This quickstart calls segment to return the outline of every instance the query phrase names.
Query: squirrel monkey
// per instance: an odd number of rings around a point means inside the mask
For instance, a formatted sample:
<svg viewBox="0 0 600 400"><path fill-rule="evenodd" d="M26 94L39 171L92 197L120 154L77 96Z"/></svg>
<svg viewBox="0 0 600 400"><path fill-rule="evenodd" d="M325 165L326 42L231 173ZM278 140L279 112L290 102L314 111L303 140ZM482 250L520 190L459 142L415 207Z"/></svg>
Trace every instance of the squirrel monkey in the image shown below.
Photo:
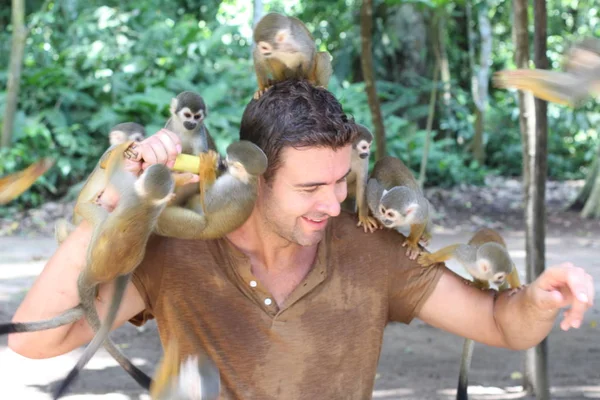
<svg viewBox="0 0 600 400"><path fill-rule="evenodd" d="M213 139L204 123L204 121L207 116L207 107L202 97L197 93L190 91L183 91L171 100L170 109L170 117L166 123L164 128L177 134L181 141L182 153L198 156L211 151L216 154L217 149ZM205 181L201 180L199 185L195 184L181 185L177 184L176 195L172 202L173 204L180 205L184 203L193 195L204 190L203 185ZM174 177L177 179L177 172Z"/></svg>
<svg viewBox="0 0 600 400"><path fill-rule="evenodd" d="M78 277L77 285L82 307L86 317L96 334L80 358L78 362L55 392L54 399L59 398L89 360L108 337L132 272L140 264L144 257L147 243L159 216L173 195L174 185L170 170L162 164L151 165L137 178L129 172L125 170L123 152L133 142L126 142L114 148L115 156L109 159L106 166L107 184L114 185L119 193L119 202L111 213L95 203L87 202L77 204L77 213L93 225L92 237L88 248L86 265ZM101 322L95 306L98 284L115 280L115 286L105 319Z"/></svg>
<svg viewBox="0 0 600 400"><path fill-rule="evenodd" d="M30 165L22 171L19 171L0 178L0 205L6 204L20 195L32 186L34 182L48 170L54 164L54 160L48 158L44 158Z"/></svg>
<svg viewBox="0 0 600 400"><path fill-rule="evenodd" d="M433 253L428 254L426 253L421 254L417 261L421 266L429 266L438 262L444 262L454 257L473 278L480 281L491 282L498 286L504 285L505 281L513 288L521 286L517 271L507 251L506 245L503 239L495 230L488 228L482 228L476 232L467 244L458 244L447 246Z"/></svg>
<svg viewBox="0 0 600 400"><path fill-rule="evenodd" d="M141 142L146 136L146 132L145 128L141 125L137 123L131 122L126 122L115 125L110 131L109 134L109 140L110 146L121 144L127 141Z"/></svg>
<svg viewBox="0 0 600 400"><path fill-rule="evenodd" d="M163 165L153 165L145 170L138 179L122 167L123 152L132 142L126 142L111 149L104 161L106 170L102 177L104 183L97 183L100 192L108 185L115 185L120 194L120 201L116 208L110 213L94 202L97 195L91 196L76 205L76 214L89 221L94 227L91 240L87 250L86 263L78 279L78 289L80 297L80 304L56 317L48 320L31 322L0 324L0 334L45 330L72 323L85 316L94 330L98 331L102 325L95 307L96 290L98 284L116 279L115 290L107 318L114 318L131 271L140 263L145 253L145 246L153 225L172 193L173 182L168 168ZM110 340L98 340L98 334L95 339L98 346L103 344L107 350L119 363L145 389L150 386L151 379L131 363ZM112 322L104 328L106 338Z"/></svg>
<svg viewBox="0 0 600 400"><path fill-rule="evenodd" d="M371 174L367 184L367 202L370 210L377 220L385 227L391 229L396 229L401 227L410 226L410 233L402 245L407 248L407 254L410 259L416 259L420 253L419 241L428 242L431 237L430 204L423 194L412 173L400 159L390 156L385 156L376 163Z"/></svg>
<svg viewBox="0 0 600 400"><path fill-rule="evenodd" d="M462 244L450 245L430 254L422 254L417 261L423 266L428 266L434 263L446 261L454 257L473 278L473 286L483 289L488 289L491 283L495 284L500 291L521 287L520 279L516 268L507 250L506 243L497 231L489 228L482 228L476 232L466 245ZM469 339L465 339L461 358L459 378L457 390L457 400L467 400L468 374L472 357L474 342Z"/></svg>
<svg viewBox="0 0 600 400"><path fill-rule="evenodd" d="M226 168L206 190L204 203L202 204L199 194L193 196L184 207L180 206L168 206L160 215L155 231L158 235L187 239L208 239L219 238L241 226L251 214L257 195L259 176L265 172L267 167L267 157L259 147L249 141L241 140L230 144L227 149L224 164Z"/></svg>
<svg viewBox="0 0 600 400"><path fill-rule="evenodd" d="M183 91L171 100L170 109L171 116L167 121L164 128L177 134L181 140L182 153L195 155L210 150L217 151L216 146L209 132L204 123L207 113L207 108L203 99L199 94L189 91Z"/></svg>
<svg viewBox="0 0 600 400"><path fill-rule="evenodd" d="M198 354L186 356L184 360L180 359L179 347L175 339L171 339L166 346L164 355L157 369L150 391L150 399L155 400L217 400L220 392L220 378L218 369L209 357L202 351Z"/></svg>
<svg viewBox="0 0 600 400"><path fill-rule="evenodd" d="M303 22L296 18L276 13L268 13L256 25L253 31L253 39L256 44L253 54L253 59L258 85L258 90L253 97L257 100L273 83L289 79L307 79L312 85L326 87L332 74L331 58L328 52L317 52L315 41Z"/></svg>
<svg viewBox="0 0 600 400"><path fill-rule="evenodd" d="M529 91L536 97L543 100L564 105L575 106L589 96L600 94L600 39L594 38L587 38L571 46L566 56L564 72L539 69L528 69L506 70L497 72L493 80L495 85L500 88L510 88Z"/></svg>
<svg viewBox="0 0 600 400"><path fill-rule="evenodd" d="M378 228L377 220L369 215L369 210L366 199L366 189L368 176L370 149L373 139L373 135L364 125L356 124L358 128L359 134L352 145L351 167L351 171L347 178L347 198L344 202L344 207L347 208L351 207L353 212L357 212L359 220L357 226L363 226L364 231L372 232Z"/></svg>
<svg viewBox="0 0 600 400"><path fill-rule="evenodd" d="M106 180L105 170L107 161L115 147L128 141L139 142L145 138L146 134L145 128L141 125L133 122L124 122L116 125L112 127L108 135L110 144L109 148L104 152L96 166L84 182L76 200L76 205L83 202L95 201L104 188ZM58 244L62 243L81 221L83 219L75 212L70 222L65 219L56 220L54 234Z"/></svg>

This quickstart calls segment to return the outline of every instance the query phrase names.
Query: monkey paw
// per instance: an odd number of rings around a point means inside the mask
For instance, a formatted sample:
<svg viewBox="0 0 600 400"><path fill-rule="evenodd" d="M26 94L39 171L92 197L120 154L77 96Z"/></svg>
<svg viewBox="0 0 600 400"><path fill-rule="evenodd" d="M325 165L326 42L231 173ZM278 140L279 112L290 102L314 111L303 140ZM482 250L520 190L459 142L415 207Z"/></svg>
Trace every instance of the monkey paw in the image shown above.
<svg viewBox="0 0 600 400"><path fill-rule="evenodd" d="M379 225L377 219L374 218L369 216L365 217L360 217L359 215L359 220L357 224L358 227L363 226L364 231L365 233L369 232L371 233L378 229Z"/></svg>
<svg viewBox="0 0 600 400"><path fill-rule="evenodd" d="M417 243L412 243L407 240L403 243L402 247L408 247L407 250L406 254L411 260L415 260L421 253L421 251Z"/></svg>

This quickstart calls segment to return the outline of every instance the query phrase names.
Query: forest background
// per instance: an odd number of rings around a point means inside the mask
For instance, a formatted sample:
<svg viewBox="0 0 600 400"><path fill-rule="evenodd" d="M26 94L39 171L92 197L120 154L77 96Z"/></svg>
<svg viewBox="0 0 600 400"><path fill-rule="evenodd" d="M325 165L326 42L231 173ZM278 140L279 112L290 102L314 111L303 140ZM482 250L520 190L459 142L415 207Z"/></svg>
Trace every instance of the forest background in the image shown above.
<svg viewBox="0 0 600 400"><path fill-rule="evenodd" d="M133 121L143 124L150 135L165 125L170 99L183 90L195 90L205 98L209 111L206 123L220 150L237 137L241 114L256 87L251 58L251 34L254 7L251 2L182 0L176 1L142 0L131 3L111 1L26 1L27 34L13 134L8 145L0 149L0 176L16 171L49 154L58 161L29 191L1 211L0 216L60 198L87 176L107 146L107 130L119 122ZM385 153L400 157L418 176L429 126L432 139L428 151L425 186L452 187L462 183L482 185L486 176L519 177L522 172L522 155L517 92L495 88L491 82L494 71L515 67L511 1L384 0L373 3L372 49L374 74L385 132ZM373 130L361 65L360 3L348 0L326 2L290 1L257 2L264 11L279 11L302 19L314 35L319 49L331 52L335 72L329 87L350 115ZM552 180L583 179L597 169L599 105L593 98L575 109L552 104L548 105L548 178ZM548 2L548 56L551 69L561 69L564 50L580 37L600 35L600 16L593 0L552 0ZM1 0L0 25L7 27L0 35L0 115L4 115L12 30L10 0ZM534 13L528 12L532 28Z"/></svg>

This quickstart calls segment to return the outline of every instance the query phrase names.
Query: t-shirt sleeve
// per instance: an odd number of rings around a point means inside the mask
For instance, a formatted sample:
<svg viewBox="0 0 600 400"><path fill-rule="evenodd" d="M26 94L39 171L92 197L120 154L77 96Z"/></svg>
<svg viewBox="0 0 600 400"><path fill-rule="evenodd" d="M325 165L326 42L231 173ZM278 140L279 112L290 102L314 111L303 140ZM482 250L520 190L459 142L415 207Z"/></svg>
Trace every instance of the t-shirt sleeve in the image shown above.
<svg viewBox="0 0 600 400"><path fill-rule="evenodd" d="M446 267L444 263L439 263L426 267L419 265L416 260L412 260L405 255L406 247L399 247L403 250L396 254L397 258L390 266L389 271L389 320L409 324L417 314L436 286Z"/></svg>
<svg viewBox="0 0 600 400"><path fill-rule="evenodd" d="M136 326L140 326L144 324L149 320L154 318L154 309L161 285L166 256L165 254L166 240L163 236L152 235L149 240L146 249L146 253L142 262L135 270L132 276L131 281L140 294L145 304L145 309L129 320L129 322Z"/></svg>

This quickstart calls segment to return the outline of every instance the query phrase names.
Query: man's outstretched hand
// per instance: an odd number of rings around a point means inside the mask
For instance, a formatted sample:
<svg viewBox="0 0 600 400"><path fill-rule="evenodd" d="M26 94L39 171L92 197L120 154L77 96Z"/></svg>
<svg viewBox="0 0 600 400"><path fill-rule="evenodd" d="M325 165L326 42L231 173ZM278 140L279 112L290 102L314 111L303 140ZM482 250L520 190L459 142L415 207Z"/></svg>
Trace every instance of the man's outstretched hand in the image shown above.
<svg viewBox="0 0 600 400"><path fill-rule="evenodd" d="M568 308L564 313L564 317L560 324L561 329L566 330L580 327L585 313L593 304L595 292L592 276L583 269L575 266L571 263L564 263L557 266L546 269L535 281L531 283L529 291L533 304L543 311L553 312L557 312L561 309Z"/></svg>

